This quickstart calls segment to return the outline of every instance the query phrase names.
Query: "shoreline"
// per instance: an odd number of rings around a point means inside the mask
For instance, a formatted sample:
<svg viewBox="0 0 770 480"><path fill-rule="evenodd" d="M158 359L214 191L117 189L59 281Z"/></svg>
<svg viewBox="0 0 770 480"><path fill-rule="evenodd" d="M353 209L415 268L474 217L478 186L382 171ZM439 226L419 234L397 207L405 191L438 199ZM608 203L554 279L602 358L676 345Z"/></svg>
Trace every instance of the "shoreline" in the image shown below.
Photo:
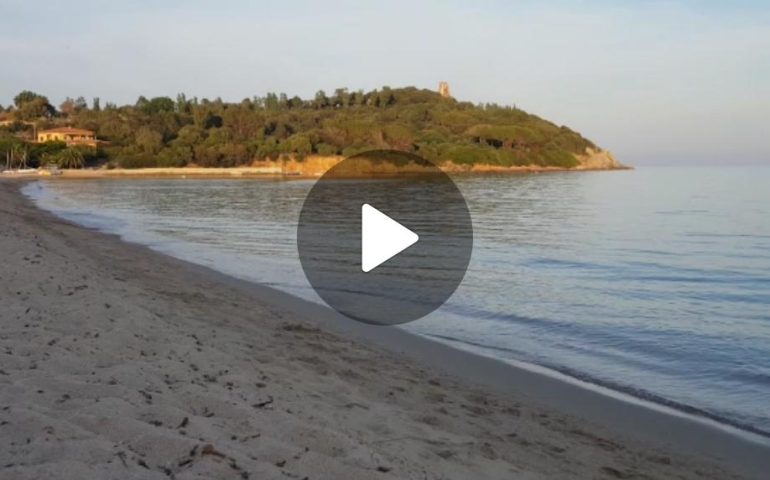
<svg viewBox="0 0 770 480"><path fill-rule="evenodd" d="M696 407L672 401L645 391L619 385L604 383L594 378L573 373L568 370L519 360L504 360L474 352L457 345L456 349L468 354L478 356L498 362L516 369L547 377L556 381L566 383L617 401L633 405L665 415L682 418L692 422L701 424L707 427L723 431L727 434L770 448L770 433L750 425L740 423L708 412ZM451 341L446 344L463 344L458 341Z"/></svg>
<svg viewBox="0 0 770 480"><path fill-rule="evenodd" d="M469 384L479 385L488 390L499 394L529 397L537 403L612 429L623 430L651 442L660 441L673 442L685 452L710 455L725 454L755 468L757 473L770 470L770 437L721 421L642 398L601 385L585 381L557 370L535 364L497 359L467 350L398 328L383 328L352 321L324 307L319 316L319 305L273 288L259 285L268 290L269 300L302 316L315 316L315 321L330 329L382 347L396 354L407 356L419 364L450 374ZM254 284L248 281L235 278L208 267L202 267L237 283ZM521 383L530 387L526 393L519 389Z"/></svg>
<svg viewBox="0 0 770 480"><path fill-rule="evenodd" d="M262 179L269 180L318 178L322 173L304 173L300 172L288 173L269 171L259 168L242 167L224 168L151 168L129 169L73 169L61 170L59 175L51 175L40 171L24 173L0 173L0 179L19 180L31 180L35 179L58 180L93 179L124 179L163 178L184 179L188 178L205 179ZM511 167L496 169L460 169L447 171L451 175L470 175L474 176L493 175L512 175L583 172L608 172L633 170L633 167L611 168L572 168L550 167Z"/></svg>
<svg viewBox="0 0 770 480"><path fill-rule="evenodd" d="M154 177L195 178L314 178L319 177L343 159L343 156L319 156L315 155L301 161L292 158L272 161L266 160L253 162L251 166L231 167L166 167L127 169L119 168L110 169L104 168L62 169L55 175L44 169L26 172L3 172L0 178L65 178L69 179L82 178L150 178ZM530 165L524 166L503 166L487 164L461 165L448 161L439 164L440 168L450 174L466 175L547 173L554 172L614 171L632 170L633 167L623 165L616 161L608 151L591 151L578 158L580 163L573 168ZM420 173L421 168L415 166L411 169L407 166L405 172ZM391 175L405 171L388 171L382 173Z"/></svg>
<svg viewBox="0 0 770 480"><path fill-rule="evenodd" d="M504 359L478 351L474 351L473 346L455 338L409 332L435 342L443 343L471 355L477 355L500 362L510 364L517 368L548 376L557 380L573 384L628 403L637 404L645 408L659 411L665 414L685 417L697 422L720 429L753 442L770 445L770 432L746 423L710 412L694 405L675 401L640 387L605 381L599 378L569 368L552 365L533 363L522 360ZM121 238L121 240L146 246L156 252L185 261L197 264L189 259L154 247L145 243L135 242ZM58 217L85 228L92 228L106 234L116 234L106 229L82 225L75 220L64 217ZM33 203L37 203L33 194L25 193L21 190ZM229 272L214 268L217 272L232 276ZM44 207L37 207L43 210L55 214ZM30 185L38 180L36 179L29 181ZM264 181L269 179L260 178Z"/></svg>
<svg viewBox="0 0 770 480"><path fill-rule="evenodd" d="M462 425L477 422L480 411L490 409L489 405L515 398L518 410L531 409L540 411L530 415L539 426L530 428L548 428L552 423L567 426L560 434L550 436L551 440L571 441L570 433L579 430L578 439L594 439L589 448L604 449L608 442L616 446L611 449L613 454L623 451L638 453L649 451L663 443L676 459L661 463L641 461L645 466L632 465L645 473L667 478L673 465L682 467L682 475L694 474L694 466L704 459L707 463L716 461L731 469L760 477L770 466L770 448L686 416L678 417L619 399L512 365L465 351L397 329L368 326L347 320L330 310L268 287L237 279L210 269L160 254L144 246L126 243L113 235L101 233L71 224L35 207L18 190L20 182L0 182L0 191L7 205L18 207L26 218L35 217L54 234L76 235L85 243L101 244L136 261L141 260L146 264L168 266L215 287L218 283L240 299L251 298L272 313L279 312L280 318L291 318L322 327L321 331L340 335L354 350L361 343L372 345L387 352L377 359L385 365L395 366L389 355L408 360L404 371L428 372L441 376L437 386L428 382L427 387L437 389L446 381L452 384L451 392L480 388L492 397L473 409L460 420ZM616 466L597 467L596 475L611 478L627 473ZM494 463L499 463L500 455L495 461L482 455L477 467L487 469ZM704 471L718 479L727 476L712 466ZM527 453L525 446L518 445L517 455ZM553 476L533 468L533 472L545 477ZM353 363L348 368L361 369L362 365ZM297 333L313 327L296 327ZM687 456L698 456L700 460L688 460ZM566 470L554 476L569 476ZM564 467L560 458L553 464ZM8 215L8 210L0 210L0 214ZM570 444L568 451L578 446ZM427 386L419 381L415 385ZM496 428L493 423L486 428Z"/></svg>

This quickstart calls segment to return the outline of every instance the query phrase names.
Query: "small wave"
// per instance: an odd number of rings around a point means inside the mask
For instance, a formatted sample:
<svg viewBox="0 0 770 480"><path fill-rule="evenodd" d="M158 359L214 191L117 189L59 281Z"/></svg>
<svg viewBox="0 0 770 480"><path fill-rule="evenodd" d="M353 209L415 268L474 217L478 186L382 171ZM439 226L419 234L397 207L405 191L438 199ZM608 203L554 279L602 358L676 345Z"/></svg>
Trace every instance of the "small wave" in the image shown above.
<svg viewBox="0 0 770 480"><path fill-rule="evenodd" d="M689 404L673 400L639 387L634 387L600 378L562 365L553 364L546 362L531 362L524 362L564 375L589 385L593 385L624 394L643 401L667 407L685 414L706 419L766 438L770 439L770 430L764 429L747 422L732 418L722 413L708 410ZM424 336L457 344L472 346L478 349L510 353L521 353L507 348L492 346L451 336L438 334L423 334ZM499 357L487 355L488 357L500 360Z"/></svg>

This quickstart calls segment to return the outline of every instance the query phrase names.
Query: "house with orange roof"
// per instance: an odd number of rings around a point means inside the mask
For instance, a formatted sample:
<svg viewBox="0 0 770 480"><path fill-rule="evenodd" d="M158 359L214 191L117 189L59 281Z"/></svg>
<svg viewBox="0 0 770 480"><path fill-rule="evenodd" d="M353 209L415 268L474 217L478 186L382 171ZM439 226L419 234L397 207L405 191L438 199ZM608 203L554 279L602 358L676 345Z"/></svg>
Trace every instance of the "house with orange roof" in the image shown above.
<svg viewBox="0 0 770 480"><path fill-rule="evenodd" d="M97 146L98 141L94 132L89 130L70 127L60 127L51 129L39 131L37 134L37 142L61 141L66 143L68 147L81 145L93 147Z"/></svg>

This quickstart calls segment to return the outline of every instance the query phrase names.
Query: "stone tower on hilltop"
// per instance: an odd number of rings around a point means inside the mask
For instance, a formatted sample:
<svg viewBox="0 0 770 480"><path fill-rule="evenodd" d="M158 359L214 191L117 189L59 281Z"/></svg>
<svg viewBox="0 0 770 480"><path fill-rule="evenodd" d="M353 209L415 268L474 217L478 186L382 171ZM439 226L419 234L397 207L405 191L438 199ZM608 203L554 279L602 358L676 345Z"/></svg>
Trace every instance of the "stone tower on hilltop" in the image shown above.
<svg viewBox="0 0 770 480"><path fill-rule="evenodd" d="M449 86L447 82L445 81L440 81L438 91L441 96L445 98L447 98L451 97Z"/></svg>

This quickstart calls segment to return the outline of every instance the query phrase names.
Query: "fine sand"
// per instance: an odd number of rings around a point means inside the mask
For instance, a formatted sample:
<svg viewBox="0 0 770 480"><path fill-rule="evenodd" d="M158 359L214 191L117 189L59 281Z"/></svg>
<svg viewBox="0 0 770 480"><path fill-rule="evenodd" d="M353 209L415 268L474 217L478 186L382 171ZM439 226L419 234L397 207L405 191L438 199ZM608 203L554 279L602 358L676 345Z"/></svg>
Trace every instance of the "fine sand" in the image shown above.
<svg viewBox="0 0 770 480"><path fill-rule="evenodd" d="M0 180L0 479L115 479L152 478L283 479L435 479L668 478L697 479L761 478L770 468L770 449L701 423L657 412L526 371L456 351L391 328L367 327L340 319L335 313L261 286L243 282L68 223L39 210L19 193L20 181Z"/></svg>

